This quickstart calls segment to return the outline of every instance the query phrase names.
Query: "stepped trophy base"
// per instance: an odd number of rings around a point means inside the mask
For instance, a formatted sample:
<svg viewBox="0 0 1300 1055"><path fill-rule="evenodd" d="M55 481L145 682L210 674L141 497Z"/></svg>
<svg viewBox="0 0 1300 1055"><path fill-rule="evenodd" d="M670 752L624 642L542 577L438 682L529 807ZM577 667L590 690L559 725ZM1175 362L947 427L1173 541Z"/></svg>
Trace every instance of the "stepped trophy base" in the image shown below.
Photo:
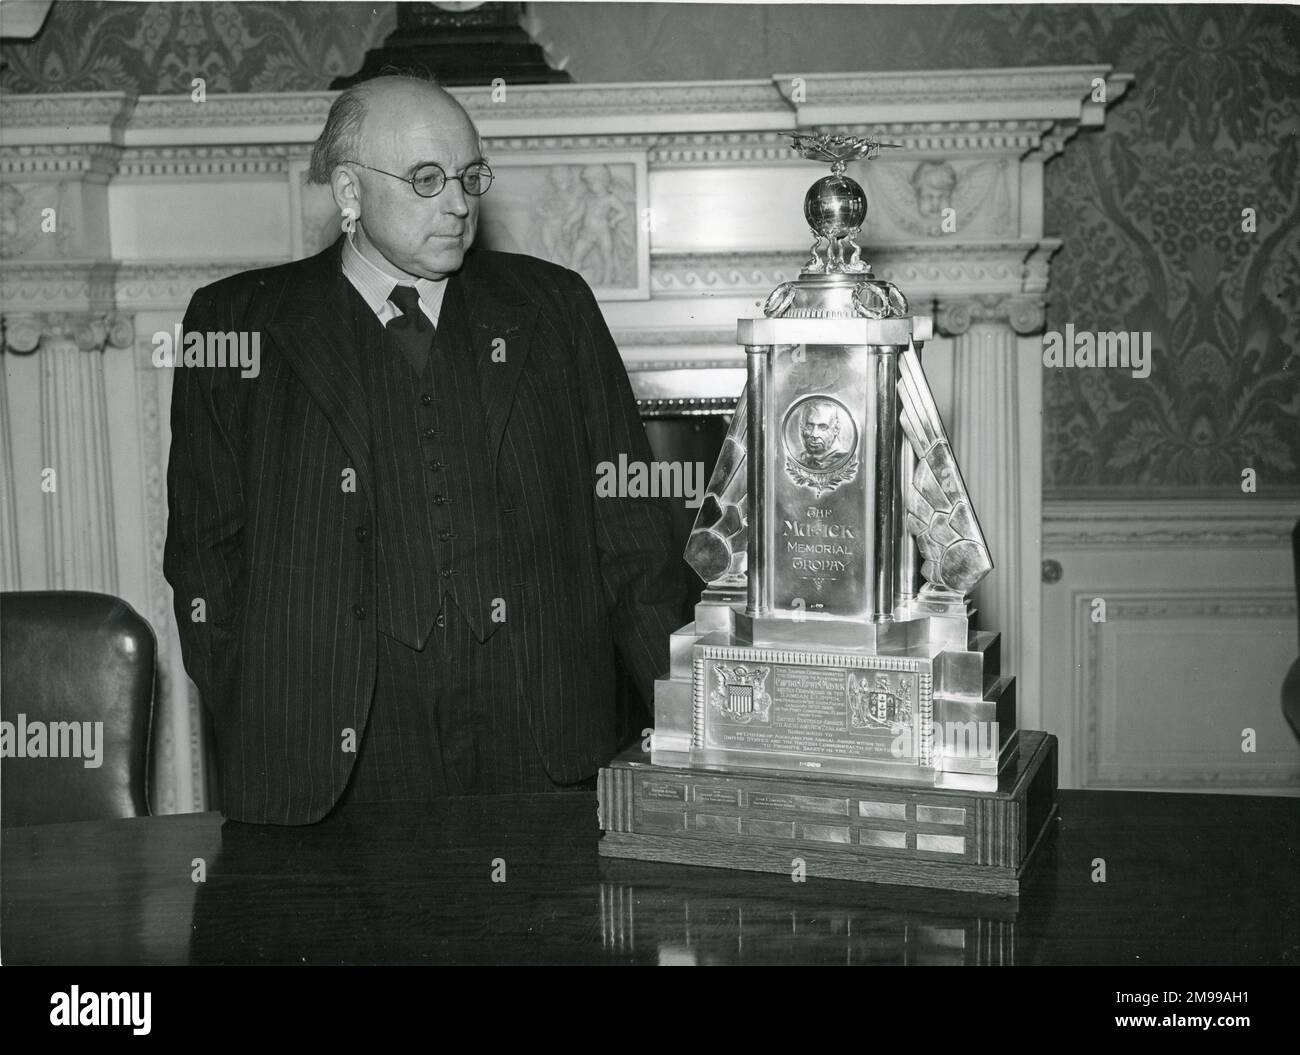
<svg viewBox="0 0 1300 1055"><path fill-rule="evenodd" d="M656 765L640 750L627 751L600 772L598 790L602 856L794 875L801 865L805 876L953 890L1018 897L1023 877L1056 822L1057 738L1038 731L1019 731L1014 761L1002 770L995 792L912 786L905 783L748 770Z"/></svg>
<svg viewBox="0 0 1300 1055"><path fill-rule="evenodd" d="M671 671L656 682L656 720L651 754L627 752L600 773L601 855L790 874L802 862L804 875L1018 896L1022 875L1056 818L1057 742L1053 736L1016 727L1015 679L1001 673L999 634L973 630L966 600L925 591L880 625L746 617L739 594L710 588L696 607L696 620L672 635Z"/></svg>

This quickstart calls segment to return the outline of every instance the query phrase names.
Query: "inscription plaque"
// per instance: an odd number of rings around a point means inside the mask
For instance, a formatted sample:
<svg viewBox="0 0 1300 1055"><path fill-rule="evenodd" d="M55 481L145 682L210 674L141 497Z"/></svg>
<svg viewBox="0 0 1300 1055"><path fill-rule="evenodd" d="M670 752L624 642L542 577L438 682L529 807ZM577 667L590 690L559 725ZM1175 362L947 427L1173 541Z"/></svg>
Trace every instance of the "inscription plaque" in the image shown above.
<svg viewBox="0 0 1300 1055"><path fill-rule="evenodd" d="M712 659L703 663L707 703L704 725L704 747L828 758L918 763L921 738L916 735L921 689L919 672L789 663L730 663Z"/></svg>

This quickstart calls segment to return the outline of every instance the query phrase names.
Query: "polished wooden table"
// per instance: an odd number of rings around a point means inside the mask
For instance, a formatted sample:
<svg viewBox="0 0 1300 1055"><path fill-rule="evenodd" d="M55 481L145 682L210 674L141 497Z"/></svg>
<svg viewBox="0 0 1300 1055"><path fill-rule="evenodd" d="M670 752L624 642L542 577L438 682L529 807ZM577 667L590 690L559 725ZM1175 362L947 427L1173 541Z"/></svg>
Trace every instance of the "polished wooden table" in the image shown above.
<svg viewBox="0 0 1300 1055"><path fill-rule="evenodd" d="M786 877L599 858L595 793L574 791L549 795L449 800L436 806L358 808L309 828L264 828L223 822L216 813L6 829L0 862L0 955L7 964L261 963L435 963L1216 964L1300 964L1300 804L1292 798L1061 791L1061 822L1019 900L817 879L798 884Z"/></svg>

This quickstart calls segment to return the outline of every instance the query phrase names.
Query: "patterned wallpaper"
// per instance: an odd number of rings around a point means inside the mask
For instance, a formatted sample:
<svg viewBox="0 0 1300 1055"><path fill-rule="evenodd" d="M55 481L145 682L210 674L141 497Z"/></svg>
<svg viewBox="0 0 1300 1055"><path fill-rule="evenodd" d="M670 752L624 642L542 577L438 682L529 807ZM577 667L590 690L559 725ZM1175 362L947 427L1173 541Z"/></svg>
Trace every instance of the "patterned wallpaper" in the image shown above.
<svg viewBox="0 0 1300 1055"><path fill-rule="evenodd" d="M0 46L0 89L23 92L127 90L141 94L189 93L193 77L204 77L208 92L310 91L326 89L336 76L352 73L360 66L365 53L397 28L393 3L271 2L98 2L94 0L56 0L39 35L31 42L7 42Z"/></svg>
<svg viewBox="0 0 1300 1055"><path fill-rule="evenodd" d="M529 6L533 33L579 82L748 77L811 71L979 67L1101 62L1137 76L1135 87L1110 112L1104 132L1085 132L1046 168L1048 231L1066 242L1054 262L1049 329L1150 331L1154 367L1146 379L1118 370L1048 370L1045 379L1045 475L1050 495L1105 493L1182 496L1237 493L1243 466L1257 469L1261 493L1300 492L1300 15L1286 6L1007 5L934 7L536 3ZM0 45L0 88L17 91L188 91L191 76L205 76L210 92L322 89L395 28L393 5L348 3L108 3L59 1L35 41ZM1255 210L1256 231L1242 232L1242 209Z"/></svg>

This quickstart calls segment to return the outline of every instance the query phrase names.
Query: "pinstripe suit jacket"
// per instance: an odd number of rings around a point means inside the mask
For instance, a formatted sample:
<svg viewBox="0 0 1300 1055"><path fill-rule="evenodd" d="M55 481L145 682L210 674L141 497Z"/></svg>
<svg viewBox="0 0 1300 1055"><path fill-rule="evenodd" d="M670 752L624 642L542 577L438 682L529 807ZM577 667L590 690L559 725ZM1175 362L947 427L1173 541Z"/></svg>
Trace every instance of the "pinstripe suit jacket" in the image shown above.
<svg viewBox="0 0 1300 1055"><path fill-rule="evenodd" d="M197 291L183 320L186 333L246 331L260 339L260 373L248 380L231 367L177 368L172 399L168 529L163 566L173 591L185 664L214 720L227 817L254 823L301 824L321 819L342 794L356 756L345 745L364 731L376 676L375 584L374 546L359 544L374 525L371 436L340 261L341 241L311 259L233 276ZM450 282L458 283L463 324L480 363L504 347L506 362L481 372L489 457L500 508L490 511L509 569L505 612L520 691L528 702L535 739L550 774L562 784L589 777L614 751L615 648L647 701L668 663L668 636L679 624L682 585L678 557L671 552L670 513L661 500L595 497L598 464L652 458L619 354L586 283L572 271L529 257L473 249Z"/></svg>

